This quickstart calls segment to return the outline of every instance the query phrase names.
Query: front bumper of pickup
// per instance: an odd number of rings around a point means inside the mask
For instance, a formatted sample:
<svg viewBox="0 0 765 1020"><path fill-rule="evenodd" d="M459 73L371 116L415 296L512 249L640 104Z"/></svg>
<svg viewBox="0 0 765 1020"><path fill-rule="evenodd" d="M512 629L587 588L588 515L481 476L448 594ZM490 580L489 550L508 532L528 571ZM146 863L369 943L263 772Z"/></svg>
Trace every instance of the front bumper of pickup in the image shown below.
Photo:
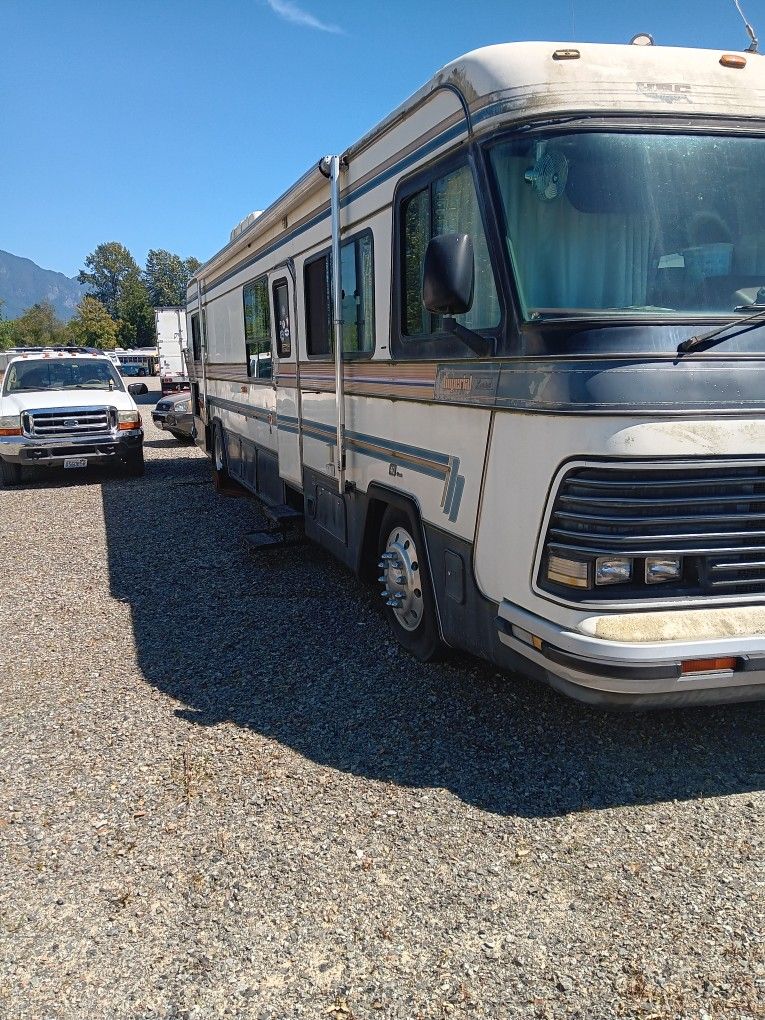
<svg viewBox="0 0 765 1020"><path fill-rule="evenodd" d="M0 436L0 458L11 463L17 463L23 466L60 466L68 458L86 458L89 464L113 462L129 457L140 449L143 442L143 429L139 428L93 435L34 438L26 436Z"/></svg>
<svg viewBox="0 0 765 1020"><path fill-rule="evenodd" d="M568 629L529 612L504 599L500 604L496 621L498 636L503 645L542 668L552 686L577 700L609 707L646 708L765 700L765 633L746 632L752 625L745 609L739 610L743 621L738 628L730 626L731 610L693 610L676 613L679 631L685 622L693 634L694 613L704 613L707 636L690 640L649 640L644 632L639 640L615 640L586 633L584 629ZM735 659L734 668L693 671L693 664L718 659ZM629 632L628 620L624 616L624 634ZM636 613L630 619L640 621L640 614Z"/></svg>

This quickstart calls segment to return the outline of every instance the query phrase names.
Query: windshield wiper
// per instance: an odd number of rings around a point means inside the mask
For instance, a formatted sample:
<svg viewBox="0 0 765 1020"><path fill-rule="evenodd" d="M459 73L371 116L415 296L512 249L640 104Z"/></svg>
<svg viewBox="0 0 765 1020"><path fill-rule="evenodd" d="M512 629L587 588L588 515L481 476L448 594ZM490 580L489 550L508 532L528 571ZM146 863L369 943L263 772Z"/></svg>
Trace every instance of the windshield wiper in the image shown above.
<svg viewBox="0 0 765 1020"><path fill-rule="evenodd" d="M702 334L692 336L679 344L677 349L678 353L684 353L692 351L712 341L721 342L737 334L733 332L727 336L721 335L734 328L738 332L740 327L754 324L759 320L765 320L765 306L760 306L757 312L740 319L734 320L714 329Z"/></svg>

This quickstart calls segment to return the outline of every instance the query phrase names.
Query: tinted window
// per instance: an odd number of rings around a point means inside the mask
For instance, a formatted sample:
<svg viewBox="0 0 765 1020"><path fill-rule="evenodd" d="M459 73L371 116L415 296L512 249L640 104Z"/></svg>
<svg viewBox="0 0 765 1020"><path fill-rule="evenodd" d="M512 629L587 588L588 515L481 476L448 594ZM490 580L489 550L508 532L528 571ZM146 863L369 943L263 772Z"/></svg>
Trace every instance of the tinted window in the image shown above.
<svg viewBox="0 0 765 1020"><path fill-rule="evenodd" d="M277 353L280 358L289 358L291 353L291 327L287 280L276 282L273 288L274 312L276 325Z"/></svg>
<svg viewBox="0 0 765 1020"><path fill-rule="evenodd" d="M366 233L341 245L340 264L342 296L343 350L345 354L371 353L374 349L374 266L372 234ZM305 270L307 349L309 356L331 356L334 350L334 339L332 327L331 266L330 254L326 253L307 264Z"/></svg>
<svg viewBox="0 0 765 1020"><path fill-rule="evenodd" d="M466 165L434 180L402 203L402 331L409 336L426 336L440 330L440 317L431 315L422 307L422 282L425 252L430 238L440 234L468 234L473 240L475 264L475 286L473 304L469 311L456 317L458 322L474 330L495 328L500 322L500 311L495 282L471 171Z"/></svg>
<svg viewBox="0 0 765 1020"><path fill-rule="evenodd" d="M248 375L254 378L272 378L271 329L267 278L263 277L245 285L243 289L245 336L246 355Z"/></svg>
<svg viewBox="0 0 765 1020"><path fill-rule="evenodd" d="M194 314L191 318L192 348L193 352L193 359L196 363L201 360L201 339L199 319L199 314Z"/></svg>

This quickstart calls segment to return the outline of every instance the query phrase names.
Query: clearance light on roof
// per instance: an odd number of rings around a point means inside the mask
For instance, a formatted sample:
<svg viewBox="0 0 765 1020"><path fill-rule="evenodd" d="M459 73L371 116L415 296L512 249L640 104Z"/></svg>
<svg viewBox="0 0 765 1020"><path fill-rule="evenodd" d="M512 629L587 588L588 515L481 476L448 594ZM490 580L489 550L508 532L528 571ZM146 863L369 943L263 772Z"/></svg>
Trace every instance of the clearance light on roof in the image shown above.
<svg viewBox="0 0 765 1020"><path fill-rule="evenodd" d="M647 33L638 33L631 38L630 45L643 46L651 46L655 45L653 37Z"/></svg>
<svg viewBox="0 0 765 1020"><path fill-rule="evenodd" d="M562 60L568 60L579 59L581 55L579 49L570 48L565 49L559 49L555 51L552 56L552 59L557 61Z"/></svg>
<svg viewBox="0 0 765 1020"><path fill-rule="evenodd" d="M746 58L739 54L723 54L719 61L722 66L736 68L744 68L746 65Z"/></svg>

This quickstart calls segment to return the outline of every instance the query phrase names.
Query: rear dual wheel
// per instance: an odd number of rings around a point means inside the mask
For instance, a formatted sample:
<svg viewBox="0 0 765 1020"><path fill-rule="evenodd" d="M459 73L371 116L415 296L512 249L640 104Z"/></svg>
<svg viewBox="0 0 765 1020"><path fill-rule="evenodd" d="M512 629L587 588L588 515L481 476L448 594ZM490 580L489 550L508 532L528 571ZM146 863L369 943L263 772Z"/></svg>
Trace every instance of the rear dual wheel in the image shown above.
<svg viewBox="0 0 765 1020"><path fill-rule="evenodd" d="M219 489L226 486L230 480L227 463L227 458L224 433L222 425L219 421L215 421L213 425L212 461L214 481L215 487Z"/></svg>
<svg viewBox="0 0 765 1020"><path fill-rule="evenodd" d="M425 662L436 658L443 648L439 633L434 595L426 558L424 543L418 523L409 511L390 506L383 515L378 546L379 552L380 582L383 587L386 615L398 643L419 661Z"/></svg>

